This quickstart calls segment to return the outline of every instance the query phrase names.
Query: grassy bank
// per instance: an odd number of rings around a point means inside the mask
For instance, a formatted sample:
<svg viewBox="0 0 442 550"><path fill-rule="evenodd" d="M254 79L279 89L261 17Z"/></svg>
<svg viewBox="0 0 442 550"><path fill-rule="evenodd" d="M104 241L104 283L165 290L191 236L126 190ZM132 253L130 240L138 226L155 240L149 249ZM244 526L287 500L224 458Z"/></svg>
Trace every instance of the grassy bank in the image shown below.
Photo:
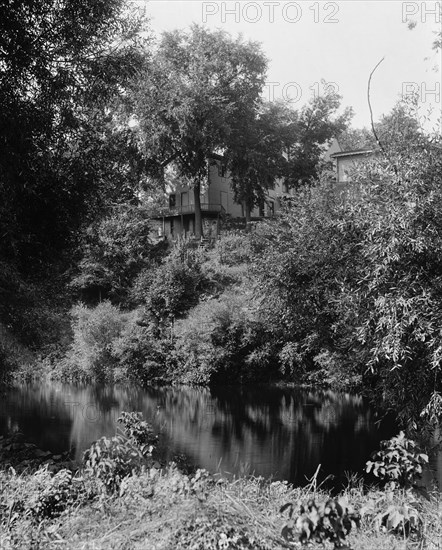
<svg viewBox="0 0 442 550"><path fill-rule="evenodd" d="M284 482L272 482L257 478L245 478L228 481L201 471L187 476L172 466L162 470L151 468L130 476L121 483L118 493L112 495L102 492L96 479L81 471L71 477L59 472L56 476L42 469L33 474L15 474L12 470L0 472L0 492L2 496L0 507L0 548L5 549L125 549L158 550L184 549L188 550L251 549L261 550L299 547L300 543L286 541L280 534L287 521L287 513L280 514L280 507L288 502L306 502L312 497L318 505L329 499L326 494L315 490L314 483L304 489L294 488ZM349 506L362 515L360 529L353 529L346 539L346 544L357 550L396 550L407 548L440 549L442 544L442 508L436 495L430 496L430 500L403 492L363 491L362 486L355 486L342 493ZM382 514L392 507L404 515L407 509L409 521L416 512L418 518L417 529L405 536L400 524L396 534L382 526ZM333 544L326 542L325 547L332 548Z"/></svg>
<svg viewBox="0 0 442 550"><path fill-rule="evenodd" d="M442 545L442 509L440 493L428 494L415 488L427 458L403 433L381 444L381 448L366 465L385 484L384 489L367 488L355 477L349 479L348 486L340 495L331 497L317 486L317 471L306 488L296 488L285 482L267 480L251 476L229 479L200 470L183 472L175 464L161 465L156 456L157 436L139 412L122 412L118 421L120 427L115 437L98 439L84 454L81 465L62 463L63 456L51 458L20 441L5 441L4 452L10 454L9 464L3 455L0 476L0 550L72 549L209 550L269 550L298 547L304 543L323 548L352 548L360 550L440 549ZM24 461L19 449L35 457Z"/></svg>

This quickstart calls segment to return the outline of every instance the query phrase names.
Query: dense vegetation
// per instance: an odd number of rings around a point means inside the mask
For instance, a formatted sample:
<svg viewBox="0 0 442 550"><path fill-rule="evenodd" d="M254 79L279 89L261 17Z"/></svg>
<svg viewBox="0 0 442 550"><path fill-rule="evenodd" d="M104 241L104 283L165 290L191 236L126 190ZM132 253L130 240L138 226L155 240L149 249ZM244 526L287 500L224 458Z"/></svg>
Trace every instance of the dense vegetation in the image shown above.
<svg viewBox="0 0 442 550"><path fill-rule="evenodd" d="M261 95L267 64L259 45L196 26L188 30L164 33L154 47L146 20L128 11L120 0L79 8L75 2L42 0L32 3L8 2L1 25L0 254L0 379L37 359L56 377L205 384L259 381L320 382L365 392L379 405L391 408L411 429L424 419L435 423L441 411L441 185L441 150L437 138L422 131L412 105L399 105L375 127L379 156L355 174L350 190L343 194L322 178L322 151L332 136L340 134L352 145L374 144L370 134L347 129L350 111L339 114L340 98L335 95L318 96L298 111L279 103L266 104ZM275 221L257 224L251 232L226 232L209 248L200 248L195 240L167 246L154 240L150 225L150 206L177 180L193 186L197 205L207 174L210 153L223 150L236 197L244 203L248 222L252 206L262 203L266 191L281 177L298 195ZM197 207L196 234L202 231Z"/></svg>
<svg viewBox="0 0 442 550"><path fill-rule="evenodd" d="M180 471L175 464L161 465L155 458L156 436L139 413L123 413L119 419L122 430L113 438L101 438L88 449L78 470L67 469L56 464L17 474L14 468L0 471L0 489L4 497L0 505L0 541L5 548L51 548L61 544L67 548L143 548L148 548L243 549L269 550L292 547L300 543L320 548L328 543L335 548L381 549L418 548L437 548L441 527L438 495L420 495L417 484L426 458L403 433L384 444L366 468L374 471L385 487L372 487L365 494L361 481L354 476L342 493L332 497L318 486L316 473L305 488L294 488L285 482L269 481L251 476L230 480L203 470Z"/></svg>
<svg viewBox="0 0 442 550"><path fill-rule="evenodd" d="M147 383L219 384L269 382L319 384L362 392L381 408L393 411L408 431L438 426L442 412L442 152L440 138L422 130L413 104L400 104L369 131L348 128L352 110L340 111L340 96L317 97L297 111L284 103L266 103L262 97L267 61L259 45L200 27L165 33L154 43L147 20L121 0L26 0L1 2L0 45L0 386L14 375ZM33 465L43 462L47 454L28 443L0 437L2 462L8 453L31 470L19 475L13 467L0 471L0 548L145 547L146 540L160 548L287 548L296 543L333 543L336 548L357 542L357 548L440 547L440 496L420 495L415 486L427 458L403 432L383 445L366 467L385 485L368 492L354 478L343 496L334 499L319 490L314 476L306 489L250 478L228 482L200 470L186 473L159 463L155 454L156 436L139 414L122 413L123 433L96 441L86 453L79 471L54 463L33 473ZM200 193L207 180L210 154L222 150L236 199L245 205L246 230L226 230L208 246L192 239L167 244L154 238L151 220L152 207L164 204L164 191L183 181L194 189L196 237L202 236ZM322 154L331 138L338 135L347 147L378 147L378 155L357 170L347 190L337 189L329 180ZM279 178L298 192L277 218L252 224L249 215ZM32 451L34 460L21 460Z"/></svg>
<svg viewBox="0 0 442 550"><path fill-rule="evenodd" d="M71 335L49 360L51 376L79 379L133 380L139 383L180 383L203 384L284 381L297 383L322 384L364 392L378 406L392 410L409 429L423 424L430 428L440 413L440 359L441 263L441 149L421 131L403 104L383 124L398 131L385 145L387 153L357 170L351 188L342 193L326 180L299 190L296 198L277 219L257 223L251 232L227 231L209 246L201 247L198 241L182 240L169 247L151 240L147 205L117 207L87 229L83 238L83 257L69 280L72 296L82 300L71 308Z"/></svg>
<svg viewBox="0 0 442 550"><path fill-rule="evenodd" d="M430 427L440 413L440 313L442 309L440 288L442 243L441 151L432 139L421 132L403 104L383 124L398 131L393 140L384 142L387 153L357 170L351 188L342 193L326 180L298 191L297 197L276 220L257 223L252 232L228 231L209 246L201 247L197 241L181 241L168 248L150 243L143 206L116 210L87 232L88 244L71 285L80 292L84 301L71 310L73 339L62 360L58 356L51 374L58 376L146 382L212 384L281 381L327 385L364 392L378 406L392 410L409 429L423 423Z"/></svg>

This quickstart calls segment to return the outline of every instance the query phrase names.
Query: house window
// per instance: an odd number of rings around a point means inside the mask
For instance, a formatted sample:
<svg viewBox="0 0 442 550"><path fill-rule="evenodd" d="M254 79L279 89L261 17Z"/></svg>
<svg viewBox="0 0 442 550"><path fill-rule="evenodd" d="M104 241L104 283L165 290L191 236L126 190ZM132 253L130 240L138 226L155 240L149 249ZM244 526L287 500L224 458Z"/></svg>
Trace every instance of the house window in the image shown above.
<svg viewBox="0 0 442 550"><path fill-rule="evenodd" d="M218 165L218 176L224 178L226 177L227 167L226 168L226 163L221 161L222 162L218 162L217 167Z"/></svg>
<svg viewBox="0 0 442 550"><path fill-rule="evenodd" d="M169 194L169 208L175 208L176 206L176 196L175 194L171 194L170 196Z"/></svg>
<svg viewBox="0 0 442 550"><path fill-rule="evenodd" d="M283 182L283 192L288 194L289 192L289 187L288 182Z"/></svg>
<svg viewBox="0 0 442 550"><path fill-rule="evenodd" d="M262 203L264 202L260 203L259 208L259 215L260 217L264 217L264 203Z"/></svg>
<svg viewBox="0 0 442 550"><path fill-rule="evenodd" d="M275 212L274 201L269 201L268 206L268 212L269 216L273 217Z"/></svg>

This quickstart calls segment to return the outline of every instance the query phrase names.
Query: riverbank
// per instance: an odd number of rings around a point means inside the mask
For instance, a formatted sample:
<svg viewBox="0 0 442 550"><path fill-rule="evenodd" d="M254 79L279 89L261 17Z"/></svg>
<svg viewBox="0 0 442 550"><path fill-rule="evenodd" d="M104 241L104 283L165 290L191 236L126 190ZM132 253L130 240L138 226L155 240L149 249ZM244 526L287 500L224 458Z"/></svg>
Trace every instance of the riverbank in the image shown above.
<svg viewBox="0 0 442 550"><path fill-rule="evenodd" d="M130 476L123 481L117 494L111 495L101 491L96 479L81 470L72 476L64 470L55 475L43 468L32 474L17 474L12 470L0 472L0 549L5 550L57 549L76 550L134 549L147 550L203 550L238 549L271 550L300 547L300 543L289 542L280 535L287 522L287 512L280 514L280 507L289 502L306 502L312 497L319 506L328 499L328 495L315 489L314 480L307 489L294 488L285 482L266 481L262 478L247 477L228 481L200 470L194 475L185 475L172 465L163 470L152 468ZM426 499L415 494L399 491L387 493L379 490L364 491L361 484L354 483L340 495L352 510L361 515L360 530L353 528L345 540L349 547L359 550L439 549L442 541L442 509L439 496L435 494ZM415 523L416 529L405 540L400 520L405 517L407 526ZM389 525L381 526L383 514L389 515ZM387 532L396 523L398 533ZM324 547L332 548L333 544L327 542Z"/></svg>

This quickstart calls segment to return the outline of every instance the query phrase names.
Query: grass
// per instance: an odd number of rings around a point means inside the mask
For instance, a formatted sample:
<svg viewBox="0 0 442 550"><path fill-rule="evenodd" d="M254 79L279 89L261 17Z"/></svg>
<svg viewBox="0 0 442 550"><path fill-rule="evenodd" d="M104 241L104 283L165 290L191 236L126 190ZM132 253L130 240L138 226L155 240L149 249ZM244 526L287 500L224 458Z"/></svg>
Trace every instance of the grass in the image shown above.
<svg viewBox="0 0 442 550"><path fill-rule="evenodd" d="M105 550L113 549L166 550L227 550L244 549L271 550L301 547L283 540L280 533L287 520L279 512L280 507L287 502L305 501L313 497L318 503L327 499L328 495L316 489L313 483L307 488L294 488L285 482L270 482L261 478L245 477L231 481L199 471L192 475L185 475L172 465L162 470L151 468L125 478L121 484L119 494L111 495L102 492L97 480L85 472L78 471L74 476L57 477L43 468L34 474L16 474L12 469L0 472L0 549L36 550L40 549ZM345 491L345 496L356 510L369 509L362 519L361 529L350 533L347 539L350 546L356 550L369 550L442 549L442 508L437 492L427 500L401 492L389 495L383 491L375 489L365 492L361 484L355 484ZM378 512L391 505L399 508L405 503L417 507L422 522L419 536L394 535L381 529L376 519ZM51 517L54 505L58 512ZM327 542L325 548L333 548Z"/></svg>

